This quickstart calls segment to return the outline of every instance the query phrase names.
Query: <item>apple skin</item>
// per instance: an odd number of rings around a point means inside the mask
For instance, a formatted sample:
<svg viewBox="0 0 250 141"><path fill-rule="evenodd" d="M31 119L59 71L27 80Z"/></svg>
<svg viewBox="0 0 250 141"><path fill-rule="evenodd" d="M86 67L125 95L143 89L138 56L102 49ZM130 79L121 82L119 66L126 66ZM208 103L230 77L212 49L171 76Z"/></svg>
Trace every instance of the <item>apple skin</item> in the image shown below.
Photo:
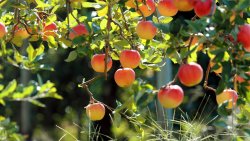
<svg viewBox="0 0 250 141"><path fill-rule="evenodd" d="M223 92L217 95L216 96L216 100L218 104L219 105L227 101L228 101L228 104L226 108L228 109L232 109L234 104L235 107L238 97L237 92L235 90L229 89L225 89Z"/></svg>
<svg viewBox="0 0 250 141"><path fill-rule="evenodd" d="M7 32L6 28L4 24L0 22L0 39L2 39L7 33Z"/></svg>
<svg viewBox="0 0 250 141"><path fill-rule="evenodd" d="M154 37L157 33L157 29L153 24L151 21L140 21L137 26L136 28L136 32L139 37L143 39L147 39L150 40L154 38Z"/></svg>
<svg viewBox="0 0 250 141"><path fill-rule="evenodd" d="M120 55L120 62L122 66L122 67L127 68L137 68L135 67L139 66L141 58L141 57L138 51L136 50L123 50Z"/></svg>
<svg viewBox="0 0 250 141"><path fill-rule="evenodd" d="M192 62L187 64L182 64L179 69L178 73L178 77L181 83L186 86L190 87L194 86L198 84L202 81L203 77L203 71L202 67L199 64Z"/></svg>
<svg viewBox="0 0 250 141"><path fill-rule="evenodd" d="M85 107L86 108L86 112L87 116L91 119L89 120L95 121L102 120L105 115L105 108L103 104L101 103L94 103L90 104Z"/></svg>
<svg viewBox="0 0 250 141"><path fill-rule="evenodd" d="M42 36L43 40L47 40L47 37L50 36L56 37L57 36L56 32L58 29L57 30L57 25L55 23L51 23L51 24L44 26L43 31L43 38Z"/></svg>
<svg viewBox="0 0 250 141"><path fill-rule="evenodd" d="M161 0L158 5L157 8L159 12L162 16L173 16L177 14L178 10L175 5L174 6L173 0Z"/></svg>
<svg viewBox="0 0 250 141"><path fill-rule="evenodd" d="M249 41L250 33L250 24L247 24L239 26L239 31L237 35L237 41L242 44L244 49L248 52L250 52L250 39Z"/></svg>
<svg viewBox="0 0 250 141"><path fill-rule="evenodd" d="M142 3L141 4L139 7L140 11L142 12L144 17L147 17L153 14L156 8L154 1L155 0L146 0L146 5Z"/></svg>
<svg viewBox="0 0 250 141"><path fill-rule="evenodd" d="M161 105L165 108L175 108L179 106L183 101L184 95L184 93L181 87L177 85L167 85L169 86L165 86L165 87L160 89L157 96L158 96L158 99Z"/></svg>
<svg viewBox="0 0 250 141"><path fill-rule="evenodd" d="M28 39L26 38L30 37L30 35L26 30L25 28L19 28L17 27L14 34L14 38L18 38L22 40L24 39Z"/></svg>
<svg viewBox="0 0 250 141"><path fill-rule="evenodd" d="M71 40L72 40L77 37L80 36L85 35L89 35L89 33L87 29L84 24L79 24L71 29L73 30L71 32L70 30L69 37Z"/></svg>
<svg viewBox="0 0 250 141"><path fill-rule="evenodd" d="M213 14L215 12L216 6L215 2L212 0L196 0L194 7L194 11L197 16L201 18L202 17L208 16L209 14Z"/></svg>
<svg viewBox="0 0 250 141"><path fill-rule="evenodd" d="M91 61L91 65L93 69L97 72L103 73L105 70L105 54L96 54L92 57ZM108 72L111 68L112 66L112 59L110 58L108 58L107 69Z"/></svg>
<svg viewBox="0 0 250 141"><path fill-rule="evenodd" d="M195 0L173 0L174 4L179 11L189 11L193 10L194 6L194 4Z"/></svg>
<svg viewBox="0 0 250 141"><path fill-rule="evenodd" d="M135 73L133 69L129 68L121 68L119 69L115 72L115 73L114 77L115 81L116 82L118 86L123 87L128 87L133 84L133 83L135 79Z"/></svg>

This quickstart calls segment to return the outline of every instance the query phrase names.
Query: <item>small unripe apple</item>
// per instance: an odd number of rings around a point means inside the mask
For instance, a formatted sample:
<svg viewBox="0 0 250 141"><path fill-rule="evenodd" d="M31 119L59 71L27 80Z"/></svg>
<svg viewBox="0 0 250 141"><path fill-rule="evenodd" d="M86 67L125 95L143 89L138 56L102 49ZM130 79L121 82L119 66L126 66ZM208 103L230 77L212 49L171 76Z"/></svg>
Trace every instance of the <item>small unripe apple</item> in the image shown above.
<svg viewBox="0 0 250 141"><path fill-rule="evenodd" d="M182 64L179 69L178 73L178 77L181 83L184 85L189 87L194 86L198 84L202 81L203 77L203 71L202 67L199 64L192 62L187 64Z"/></svg>
<svg viewBox="0 0 250 141"><path fill-rule="evenodd" d="M4 24L0 22L0 39L1 39L5 36L7 32L6 28Z"/></svg>
<svg viewBox="0 0 250 141"><path fill-rule="evenodd" d="M173 0L174 4L177 8L179 11L189 11L193 10L194 6L194 1L196 0Z"/></svg>
<svg viewBox="0 0 250 141"><path fill-rule="evenodd" d="M151 21L140 21L137 26L136 28L136 32L139 37L143 39L147 39L149 40L154 38L154 37L157 33L157 29L153 24Z"/></svg>
<svg viewBox="0 0 250 141"><path fill-rule="evenodd" d="M121 68L119 69L115 72L115 73L114 77L115 81L116 82L118 86L123 87L128 87L133 84L133 83L135 79L135 73L133 69L129 68Z"/></svg>
<svg viewBox="0 0 250 141"><path fill-rule="evenodd" d="M44 26L43 31L43 40L46 40L48 36L51 36L56 37L57 27L58 26L54 23L51 23L51 24Z"/></svg>
<svg viewBox="0 0 250 141"><path fill-rule="evenodd" d="M105 108L103 104L101 103L92 103L85 107L86 108L86 112L87 116L91 119L89 120L95 121L102 120L105 115Z"/></svg>
<svg viewBox="0 0 250 141"><path fill-rule="evenodd" d="M177 85L169 85L165 87L160 89L158 93L158 99L161 105L165 108L175 108L179 106L183 101L184 95L184 93L181 87Z"/></svg>
<svg viewBox="0 0 250 141"><path fill-rule="evenodd" d="M226 108L228 109L232 109L233 106L235 106L238 98L237 92L235 90L229 89L225 89L223 92L217 95L216 96L216 100L219 105L225 103L223 102L228 102L228 104Z"/></svg>
<svg viewBox="0 0 250 141"><path fill-rule="evenodd" d="M141 57L138 51L136 50L123 50L120 55L120 62L122 66L122 67L127 68L136 68L140 63Z"/></svg>
<svg viewBox="0 0 250 141"><path fill-rule="evenodd" d="M215 12L216 6L215 2L212 0L196 0L194 7L194 11L197 16L201 18L202 17L210 15L208 14L213 14Z"/></svg>
<svg viewBox="0 0 250 141"><path fill-rule="evenodd" d="M249 41L250 33L250 24L247 24L239 26L239 31L237 35L237 41L243 45L244 49L248 52L250 52L250 39Z"/></svg>
<svg viewBox="0 0 250 141"><path fill-rule="evenodd" d="M162 16L173 16L177 14L178 10L175 5L174 6L173 0L161 0L158 5L157 8L159 12Z"/></svg>
<svg viewBox="0 0 250 141"><path fill-rule="evenodd" d="M92 57L91 61L91 65L93 69L97 72L103 73L104 71L105 73L105 54L96 54ZM112 65L112 59L108 57L107 64L107 71L109 71L111 69Z"/></svg>
<svg viewBox="0 0 250 141"><path fill-rule="evenodd" d="M71 32L70 30L69 37L71 40L72 40L77 37L84 35L88 35L89 33L87 29L84 24L79 24L71 29L73 30Z"/></svg>

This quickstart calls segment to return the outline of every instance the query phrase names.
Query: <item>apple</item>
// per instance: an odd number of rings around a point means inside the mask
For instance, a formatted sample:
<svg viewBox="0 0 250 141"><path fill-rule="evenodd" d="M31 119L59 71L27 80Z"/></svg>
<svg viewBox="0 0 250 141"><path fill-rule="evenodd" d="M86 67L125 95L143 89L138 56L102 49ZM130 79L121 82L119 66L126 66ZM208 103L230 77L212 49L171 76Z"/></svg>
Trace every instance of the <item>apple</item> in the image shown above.
<svg viewBox="0 0 250 141"><path fill-rule="evenodd" d="M154 37L157 33L157 29L153 24L151 21L140 21L137 26L136 28L136 32L139 37L143 39L147 39L149 40L154 38Z"/></svg>
<svg viewBox="0 0 250 141"><path fill-rule="evenodd" d="M232 109L233 107L234 105L235 107L238 97L237 92L235 90L229 89L225 89L223 92L217 95L216 96L216 100L218 104L218 105L222 104L226 102L228 102L228 104L226 108L228 109Z"/></svg>
<svg viewBox="0 0 250 141"><path fill-rule="evenodd" d="M120 62L122 66L122 67L127 68L137 68L135 67L139 66L141 58L141 57L138 51L136 50L123 50L120 55Z"/></svg>
<svg viewBox="0 0 250 141"><path fill-rule="evenodd" d="M197 16L201 18L202 17L207 16L214 13L216 8L216 4L215 4L214 0L196 0L194 7L194 11Z"/></svg>
<svg viewBox="0 0 250 141"><path fill-rule="evenodd" d="M174 4L179 11L189 11L193 10L194 6L194 4L195 0L173 0Z"/></svg>
<svg viewBox="0 0 250 141"><path fill-rule="evenodd" d="M194 62L193 62L186 64L182 64L179 69L178 73L178 77L181 83L186 86L190 87L194 86L198 84L202 81L203 77L203 71L202 67L198 64Z"/></svg>
<svg viewBox="0 0 250 141"><path fill-rule="evenodd" d="M42 36L43 40L46 40L48 36L51 36L56 37L57 33L56 35L57 29L57 25L55 23L51 23L51 24L44 26L43 31L43 38Z"/></svg>
<svg viewBox="0 0 250 141"><path fill-rule="evenodd" d="M28 39L26 38L30 37L30 35L25 28L21 28L17 27L15 30L14 34L14 38L17 38L23 40L24 39Z"/></svg>
<svg viewBox="0 0 250 141"><path fill-rule="evenodd" d="M89 104L85 107L86 109L86 113L89 118L91 119L89 120L95 121L102 120L105 115L105 108L103 104L99 102L97 103L93 103Z"/></svg>
<svg viewBox="0 0 250 141"><path fill-rule="evenodd" d="M155 0L144 0L146 1L146 5L141 1L143 0L137 0L138 4L138 7L142 13L144 17L147 17L153 14L156 8L154 1ZM137 8L136 5L136 4L135 0L129 0L124 4L127 6L133 8ZM136 11L140 14L141 14L139 11L139 10Z"/></svg>
<svg viewBox="0 0 250 141"><path fill-rule="evenodd" d="M73 30L71 32L70 30L69 37L71 40L72 40L77 37L84 35L89 35L89 33L87 29L84 24L79 24L71 29Z"/></svg>
<svg viewBox="0 0 250 141"><path fill-rule="evenodd" d="M158 99L161 105L165 108L175 108L179 106L183 101L184 95L184 93L181 87L177 85L168 85L160 89L157 96L158 96Z"/></svg>
<svg viewBox="0 0 250 141"><path fill-rule="evenodd" d="M133 84L133 83L135 79L135 73L133 69L129 68L121 68L119 69L115 72L115 73L114 77L115 81L116 82L118 86L123 87L128 87Z"/></svg>
<svg viewBox="0 0 250 141"><path fill-rule="evenodd" d="M7 33L7 32L6 28L4 24L0 22L0 39L2 39Z"/></svg>
<svg viewBox="0 0 250 141"><path fill-rule="evenodd" d="M158 5L157 8L159 12L162 16L173 16L177 14L178 10L175 5L174 6L173 0L161 0Z"/></svg>
<svg viewBox="0 0 250 141"><path fill-rule="evenodd" d="M104 71L105 73L105 54L96 54L92 57L91 61L91 65L93 69L97 72L103 73ZM108 71L111 69L112 65L112 59L108 57L107 70Z"/></svg>
<svg viewBox="0 0 250 141"><path fill-rule="evenodd" d="M250 52L250 39L249 41L250 33L250 24L247 24L239 26L239 31L237 35L237 41L242 44L244 49L248 52Z"/></svg>

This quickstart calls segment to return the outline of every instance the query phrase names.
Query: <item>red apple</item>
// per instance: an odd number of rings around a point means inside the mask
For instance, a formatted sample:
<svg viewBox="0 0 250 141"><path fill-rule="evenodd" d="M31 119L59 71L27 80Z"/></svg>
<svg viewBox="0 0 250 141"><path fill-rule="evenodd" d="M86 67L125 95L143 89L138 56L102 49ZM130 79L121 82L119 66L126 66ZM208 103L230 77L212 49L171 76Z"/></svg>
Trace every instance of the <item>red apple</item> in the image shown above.
<svg viewBox="0 0 250 141"><path fill-rule="evenodd" d="M231 89L225 89L222 93L216 96L216 100L219 105L224 103L227 102L228 102L228 104L226 108L228 109L232 109L233 107L234 105L235 107L238 97L238 96L236 91Z"/></svg>
<svg viewBox="0 0 250 141"><path fill-rule="evenodd" d="M79 24L71 29L73 30L71 32L70 30L69 37L71 40L72 40L77 37L80 36L84 35L88 35L89 33L87 29L84 24Z"/></svg>
<svg viewBox="0 0 250 141"><path fill-rule="evenodd" d="M179 106L183 101L184 95L184 93L181 87L177 85L169 85L165 87L160 89L158 93L158 99L161 105L165 108L175 108Z"/></svg>
<svg viewBox="0 0 250 141"><path fill-rule="evenodd" d="M92 57L91 61L91 65L93 69L97 72L103 73L105 70L105 54L96 54ZM107 70L108 71L111 69L112 65L112 59L108 57Z"/></svg>
<svg viewBox="0 0 250 141"><path fill-rule="evenodd" d="M189 87L194 86L198 84L202 81L203 77L203 71L202 67L199 64L192 62L188 64L185 64L181 65L179 69L178 76L179 79L182 84Z"/></svg>
<svg viewBox="0 0 250 141"><path fill-rule="evenodd" d="M162 16L173 16L177 14L178 10L176 6L174 5L173 0L161 0L158 5L157 8L159 12Z"/></svg>
<svg viewBox="0 0 250 141"><path fill-rule="evenodd" d="M43 38L42 36L43 40L46 40L48 36L51 36L56 37L57 33L56 35L57 29L57 25L55 23L51 23L51 24L44 26L43 31Z"/></svg>
<svg viewBox="0 0 250 141"><path fill-rule="evenodd" d="M138 51L136 50L125 50L121 52L120 57L120 62L122 66L122 67L127 68L136 68L140 63L141 56L140 55Z"/></svg>
<svg viewBox="0 0 250 141"><path fill-rule="evenodd" d="M85 107L86 108L86 112L87 116L91 119L89 120L95 121L102 120L105 115L105 108L103 104L101 103L92 103Z"/></svg>
<svg viewBox="0 0 250 141"><path fill-rule="evenodd" d="M129 68L120 68L122 69L118 69L115 73L114 77L115 81L116 82L118 86L123 87L128 87L133 84L133 83L135 79L135 73L133 69Z"/></svg>
<svg viewBox="0 0 250 141"><path fill-rule="evenodd" d="M6 28L4 24L0 22L0 39L1 39L5 36L7 32Z"/></svg>
<svg viewBox="0 0 250 141"><path fill-rule="evenodd" d="M202 17L207 16L214 13L216 8L216 6L215 1L211 0L196 0L194 7L194 11L197 16L201 18Z"/></svg>
<svg viewBox="0 0 250 141"><path fill-rule="evenodd" d="M14 37L15 38L21 39L22 40L28 38L30 35L25 28L21 28L17 27L15 30Z"/></svg>
<svg viewBox="0 0 250 141"><path fill-rule="evenodd" d="M244 49L248 52L250 52L250 39L249 41L250 33L250 24L247 24L239 26L239 31L237 35L237 41L243 45Z"/></svg>
<svg viewBox="0 0 250 141"><path fill-rule="evenodd" d="M136 32L139 37L143 39L147 39L149 40L154 38L154 37L157 33L157 29L153 24L151 21L140 21L137 26L136 28Z"/></svg>
<svg viewBox="0 0 250 141"><path fill-rule="evenodd" d="M196 0L173 0L174 4L177 8L179 11L189 11L193 10L194 6L194 1Z"/></svg>

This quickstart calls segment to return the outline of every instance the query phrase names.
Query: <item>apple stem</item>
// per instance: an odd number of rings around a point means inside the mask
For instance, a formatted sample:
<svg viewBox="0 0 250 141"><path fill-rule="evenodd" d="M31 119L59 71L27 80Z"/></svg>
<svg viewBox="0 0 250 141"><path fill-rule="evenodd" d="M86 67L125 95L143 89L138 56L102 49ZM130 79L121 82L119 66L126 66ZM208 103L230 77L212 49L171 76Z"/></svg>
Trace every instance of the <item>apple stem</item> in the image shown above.
<svg viewBox="0 0 250 141"><path fill-rule="evenodd" d="M216 89L213 88L208 86L208 79L211 67L209 63L208 65L205 76L204 85L203 86L205 90L210 90L214 92L215 93L216 93Z"/></svg>

